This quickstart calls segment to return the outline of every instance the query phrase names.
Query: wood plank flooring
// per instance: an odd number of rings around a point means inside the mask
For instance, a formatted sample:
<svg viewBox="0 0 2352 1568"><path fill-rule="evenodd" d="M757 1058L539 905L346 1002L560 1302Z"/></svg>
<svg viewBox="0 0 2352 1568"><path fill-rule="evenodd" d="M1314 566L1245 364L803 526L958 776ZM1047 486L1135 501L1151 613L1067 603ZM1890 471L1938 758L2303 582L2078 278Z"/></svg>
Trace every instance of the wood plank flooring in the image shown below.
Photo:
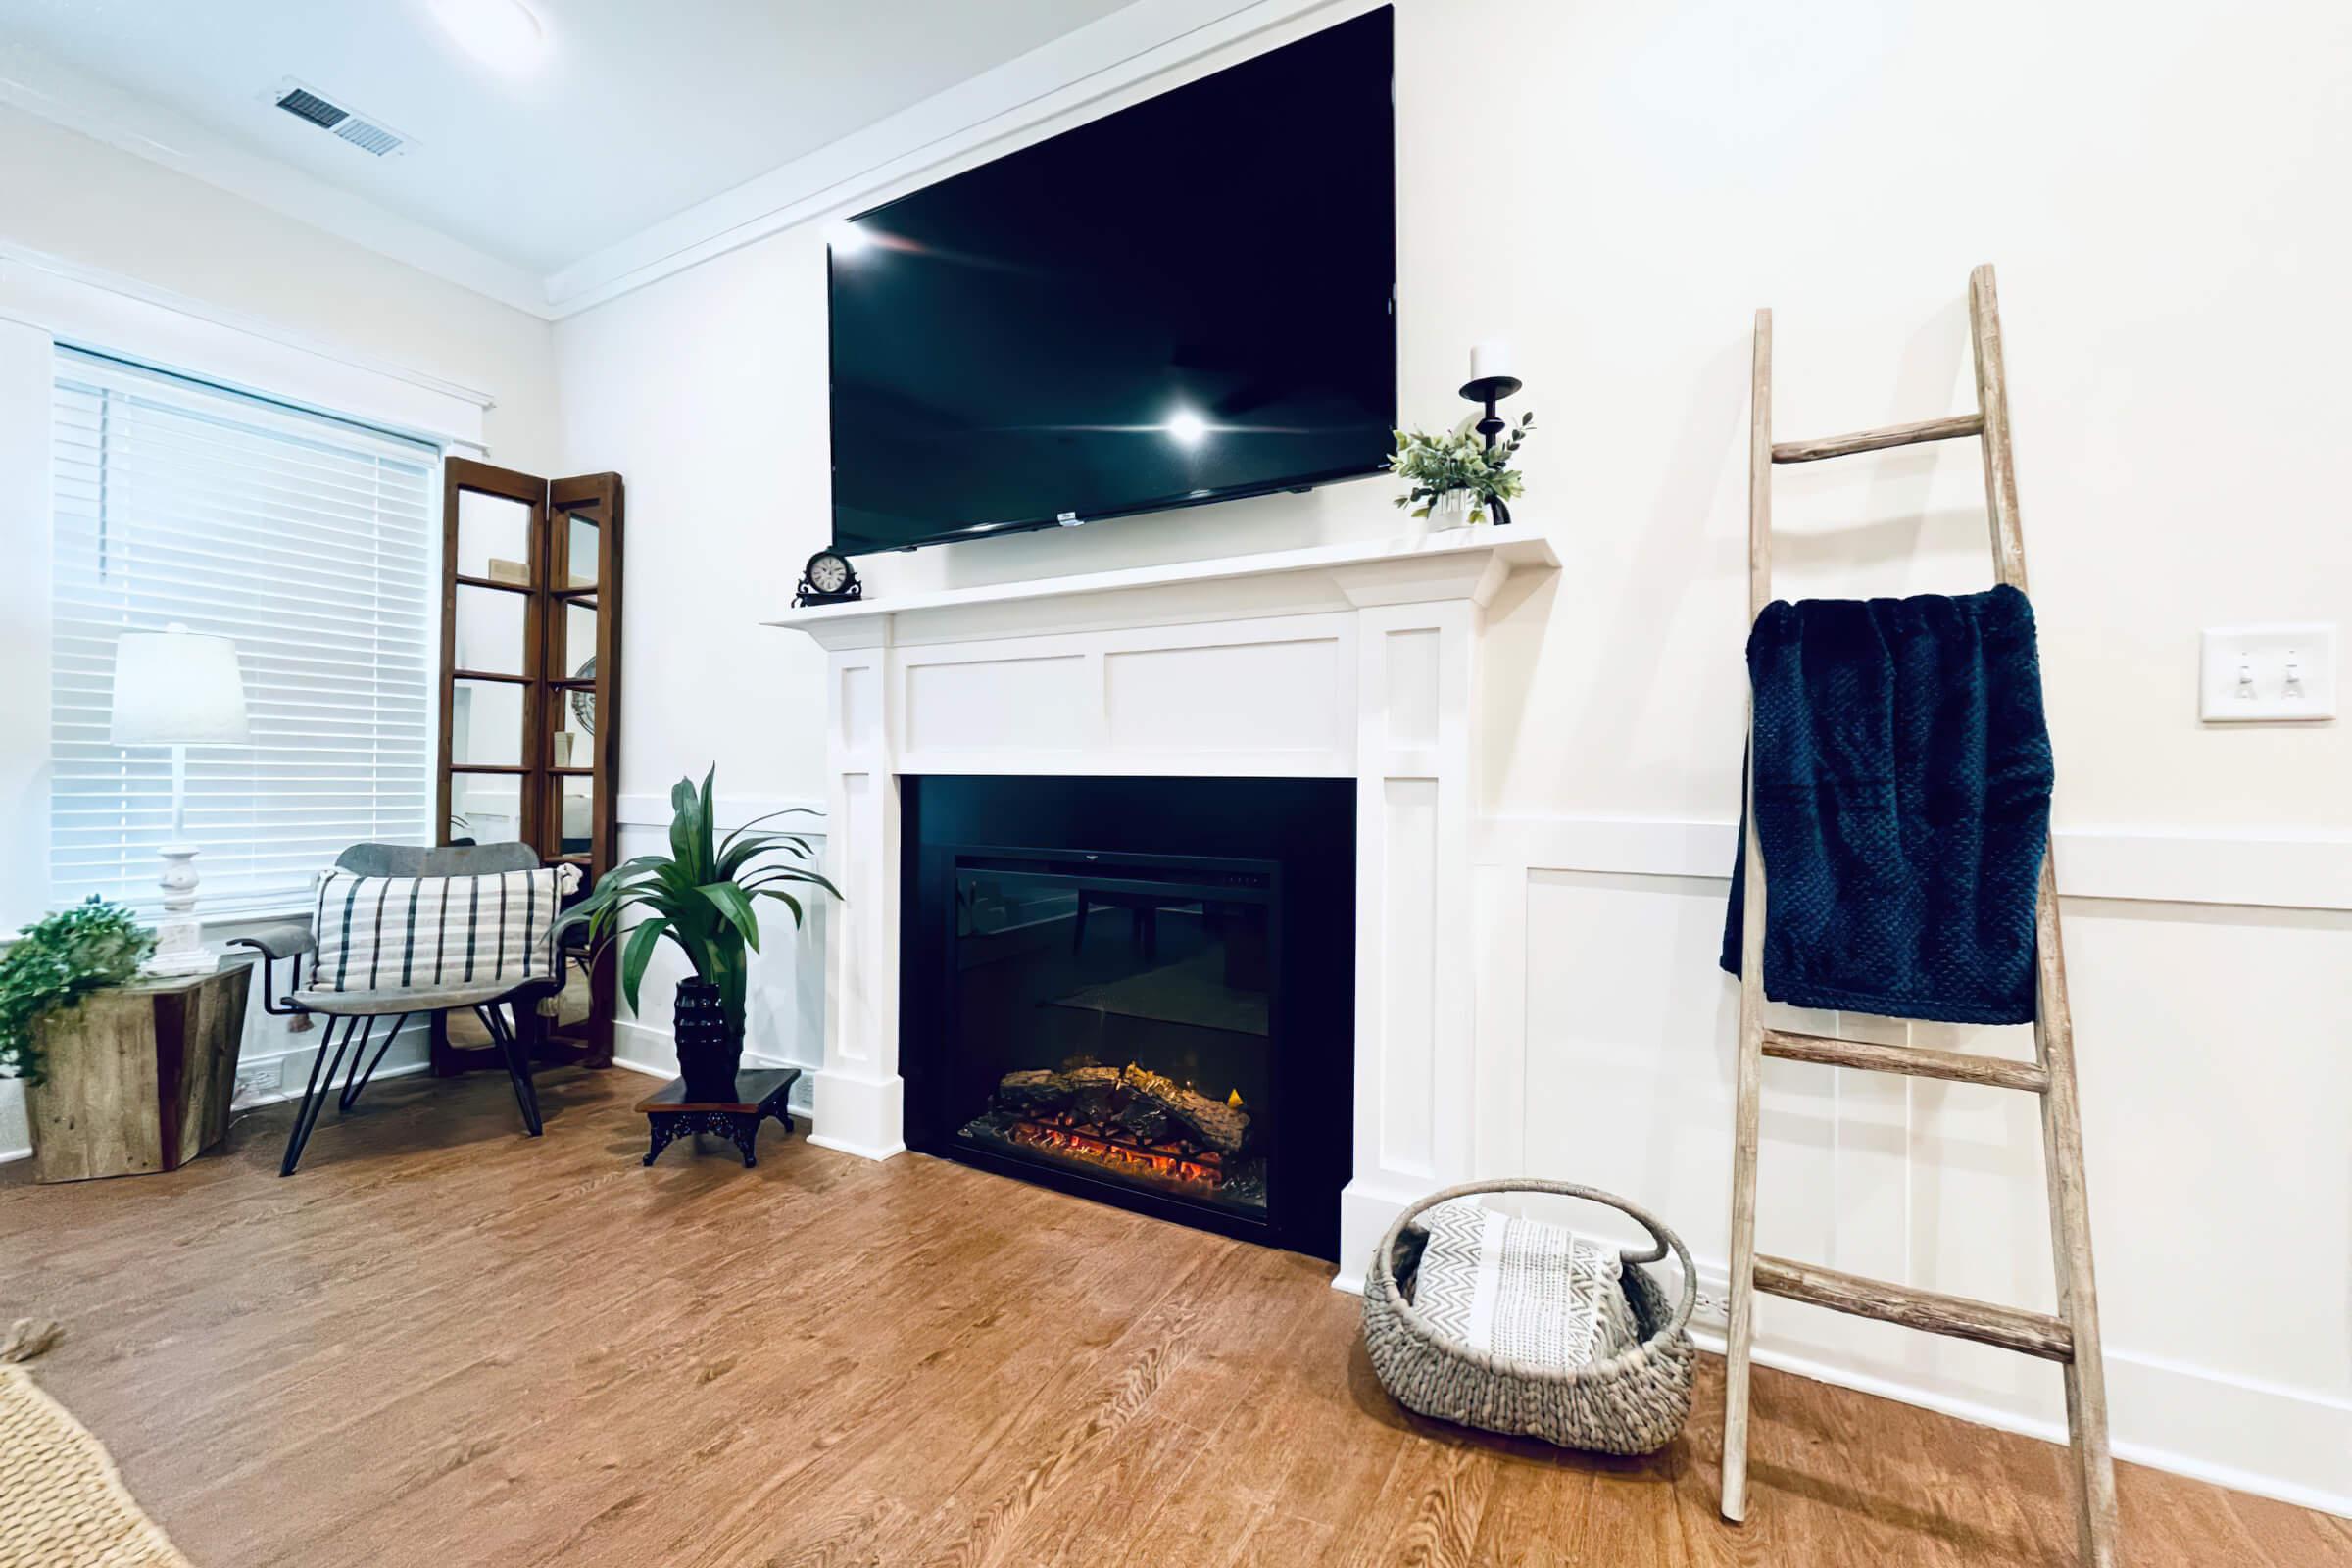
<svg viewBox="0 0 2352 1568"><path fill-rule="evenodd" d="M564 1069L542 1076L547 1138L525 1140L503 1078L383 1082L350 1118L326 1114L296 1178L273 1174L292 1106L246 1114L223 1149L171 1175L35 1188L23 1164L0 1168L0 1317L55 1316L68 1337L35 1366L42 1383L108 1443L135 1493L202 1568L512 1565L838 1565L1129 1564L1825 1565L2060 1564L2073 1560L2061 1448L1761 1369L1756 1373L1752 1518L1735 1529L1715 1515L1720 1391L1711 1359L1690 1431L1659 1456L1624 1462L1461 1432L1406 1416L1377 1387L1358 1344L1355 1300L1328 1290L1328 1268L920 1156L874 1164L763 1132L761 1165L746 1172L716 1140L643 1170L642 1078ZM2128 1562L2286 1568L2352 1561L2352 1523L2125 1465L2122 1490Z"/></svg>

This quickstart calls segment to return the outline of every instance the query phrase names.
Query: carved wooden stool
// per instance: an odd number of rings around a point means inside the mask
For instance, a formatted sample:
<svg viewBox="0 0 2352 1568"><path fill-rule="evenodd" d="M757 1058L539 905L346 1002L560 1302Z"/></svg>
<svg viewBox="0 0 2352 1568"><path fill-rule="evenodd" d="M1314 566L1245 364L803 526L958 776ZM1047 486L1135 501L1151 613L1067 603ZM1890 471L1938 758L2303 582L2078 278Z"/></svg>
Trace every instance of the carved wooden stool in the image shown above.
<svg viewBox="0 0 2352 1568"><path fill-rule="evenodd" d="M649 1117L650 1147L642 1164L650 1166L674 1139L708 1132L727 1137L740 1152L745 1168L757 1166L756 1138L762 1119L773 1116L790 1135L792 1124L786 1102L789 1089L801 1074L798 1068L739 1071L735 1080L740 1100L728 1102L687 1101L683 1079L672 1080L638 1103L636 1109Z"/></svg>

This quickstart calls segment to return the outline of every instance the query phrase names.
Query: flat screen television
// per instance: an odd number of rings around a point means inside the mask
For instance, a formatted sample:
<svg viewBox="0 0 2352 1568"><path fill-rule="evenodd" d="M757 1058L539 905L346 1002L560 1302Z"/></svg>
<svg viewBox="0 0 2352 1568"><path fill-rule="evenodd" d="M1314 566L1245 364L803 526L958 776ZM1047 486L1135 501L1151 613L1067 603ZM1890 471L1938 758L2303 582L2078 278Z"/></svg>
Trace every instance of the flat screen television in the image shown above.
<svg viewBox="0 0 2352 1568"><path fill-rule="evenodd" d="M848 554L888 550L1315 485L1376 470L1391 448L1396 404L1392 14L1385 7L949 178L854 218L833 232L829 262L833 545Z"/></svg>

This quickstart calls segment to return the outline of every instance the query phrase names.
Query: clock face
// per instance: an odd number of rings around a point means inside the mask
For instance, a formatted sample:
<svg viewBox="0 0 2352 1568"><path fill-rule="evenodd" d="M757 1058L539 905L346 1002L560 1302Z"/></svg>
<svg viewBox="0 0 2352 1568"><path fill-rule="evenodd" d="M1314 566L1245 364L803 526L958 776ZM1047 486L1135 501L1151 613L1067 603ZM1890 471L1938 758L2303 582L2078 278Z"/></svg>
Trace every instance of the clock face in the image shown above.
<svg viewBox="0 0 2352 1568"><path fill-rule="evenodd" d="M847 562L839 556L822 551L811 558L806 572L810 586L819 593L831 594L840 592L849 580L849 567Z"/></svg>

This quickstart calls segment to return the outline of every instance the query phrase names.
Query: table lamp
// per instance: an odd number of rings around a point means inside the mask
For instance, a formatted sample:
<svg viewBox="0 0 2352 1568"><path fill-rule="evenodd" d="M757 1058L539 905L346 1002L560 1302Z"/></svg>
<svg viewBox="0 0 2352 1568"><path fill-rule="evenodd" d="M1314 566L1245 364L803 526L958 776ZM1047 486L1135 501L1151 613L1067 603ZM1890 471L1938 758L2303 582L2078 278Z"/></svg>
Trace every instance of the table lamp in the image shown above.
<svg viewBox="0 0 2352 1568"><path fill-rule="evenodd" d="M163 632L125 632L118 640L110 740L117 747L170 745L172 750L172 835L161 851L164 917L158 926L158 950L144 971L156 975L205 974L218 966L218 956L203 948L197 915L197 846L186 841L186 750L189 745L242 745L251 735L235 645L229 638L192 633L175 623Z"/></svg>

